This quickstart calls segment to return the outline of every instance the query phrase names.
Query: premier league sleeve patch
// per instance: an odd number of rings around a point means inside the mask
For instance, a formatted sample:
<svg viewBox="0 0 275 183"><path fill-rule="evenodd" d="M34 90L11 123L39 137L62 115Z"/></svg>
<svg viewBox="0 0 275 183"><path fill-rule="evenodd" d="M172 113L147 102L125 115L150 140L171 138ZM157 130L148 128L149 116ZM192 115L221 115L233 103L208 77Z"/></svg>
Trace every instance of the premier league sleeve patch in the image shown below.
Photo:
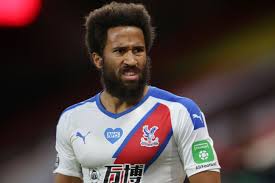
<svg viewBox="0 0 275 183"><path fill-rule="evenodd" d="M194 161L198 164L206 163L210 162L214 160L214 155L212 147L208 141L206 140L202 140L200 141L194 142L192 145L192 154Z"/></svg>

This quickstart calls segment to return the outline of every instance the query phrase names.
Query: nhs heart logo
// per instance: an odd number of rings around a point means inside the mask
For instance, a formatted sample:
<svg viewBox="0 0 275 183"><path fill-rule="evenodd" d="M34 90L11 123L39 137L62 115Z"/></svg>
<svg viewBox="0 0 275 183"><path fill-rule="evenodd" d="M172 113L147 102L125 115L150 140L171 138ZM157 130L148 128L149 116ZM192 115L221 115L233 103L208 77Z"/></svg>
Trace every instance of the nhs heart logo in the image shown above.
<svg viewBox="0 0 275 183"><path fill-rule="evenodd" d="M123 133L122 129L121 128L111 129L113 128L108 128L106 129L104 134L106 139L111 143L113 144L118 140L120 139Z"/></svg>

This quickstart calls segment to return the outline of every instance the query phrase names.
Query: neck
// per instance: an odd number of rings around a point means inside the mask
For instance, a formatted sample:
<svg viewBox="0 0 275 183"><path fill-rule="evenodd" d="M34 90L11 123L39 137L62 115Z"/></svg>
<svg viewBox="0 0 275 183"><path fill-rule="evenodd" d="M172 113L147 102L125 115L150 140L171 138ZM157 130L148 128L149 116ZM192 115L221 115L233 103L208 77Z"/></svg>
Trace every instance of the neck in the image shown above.
<svg viewBox="0 0 275 183"><path fill-rule="evenodd" d="M120 113L124 111L125 111L131 107L135 105L145 96L148 91L149 87L147 86L145 86L143 93L143 94L140 99L125 101L127 100L121 100L118 98L113 96L108 92L105 90L104 89L101 95L100 94L100 99L102 104L105 108L107 111L117 114L115 113Z"/></svg>

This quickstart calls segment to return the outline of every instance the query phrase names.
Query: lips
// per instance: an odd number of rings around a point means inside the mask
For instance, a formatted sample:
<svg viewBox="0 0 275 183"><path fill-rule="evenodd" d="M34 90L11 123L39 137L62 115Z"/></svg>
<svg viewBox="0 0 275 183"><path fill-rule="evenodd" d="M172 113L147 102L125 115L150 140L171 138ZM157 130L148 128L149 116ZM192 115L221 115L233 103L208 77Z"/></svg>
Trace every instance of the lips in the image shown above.
<svg viewBox="0 0 275 183"><path fill-rule="evenodd" d="M123 68L121 74L123 80L127 80L132 81L137 80L139 79L139 75L140 71L139 69L135 67L136 68Z"/></svg>

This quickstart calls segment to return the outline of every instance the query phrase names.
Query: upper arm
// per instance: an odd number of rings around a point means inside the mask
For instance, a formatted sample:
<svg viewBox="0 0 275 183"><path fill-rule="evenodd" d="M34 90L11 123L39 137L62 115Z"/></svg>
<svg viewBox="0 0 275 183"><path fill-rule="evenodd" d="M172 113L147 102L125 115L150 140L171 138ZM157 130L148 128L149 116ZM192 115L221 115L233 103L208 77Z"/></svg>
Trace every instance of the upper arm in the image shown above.
<svg viewBox="0 0 275 183"><path fill-rule="evenodd" d="M66 113L61 116L57 126L56 139L56 143L57 157L56 166L54 172L54 173L58 173L64 175L82 178L82 171L81 166L77 159L72 146L70 138L72 132L70 124L70 120L69 115Z"/></svg>
<svg viewBox="0 0 275 183"><path fill-rule="evenodd" d="M80 178L76 177L68 176L60 174L56 174L55 177L54 182L57 183L82 183L82 180Z"/></svg>
<svg viewBox="0 0 275 183"><path fill-rule="evenodd" d="M178 115L180 119L177 119L177 123L175 123L174 132L175 139L179 149L179 153L181 157L182 162L184 166L184 169L188 177L190 177L201 172L215 170L219 171L220 168L215 150L214 151L213 141L209 135L206 123L204 116L202 112L196 104L192 101L185 102L185 109L182 109Z"/></svg>
<svg viewBox="0 0 275 183"><path fill-rule="evenodd" d="M219 172L211 171L203 171L205 172L201 172L193 175L189 177L189 179L190 183L221 183L220 173Z"/></svg>

